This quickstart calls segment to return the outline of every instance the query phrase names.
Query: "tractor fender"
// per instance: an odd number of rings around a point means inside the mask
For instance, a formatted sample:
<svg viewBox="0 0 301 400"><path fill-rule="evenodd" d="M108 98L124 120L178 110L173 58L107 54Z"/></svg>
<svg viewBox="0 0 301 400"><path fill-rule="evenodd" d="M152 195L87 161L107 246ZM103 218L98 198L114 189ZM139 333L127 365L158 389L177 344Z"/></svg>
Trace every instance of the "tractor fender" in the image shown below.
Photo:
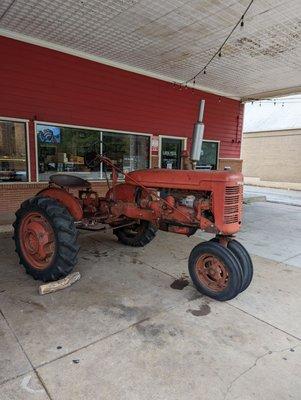
<svg viewBox="0 0 301 400"><path fill-rule="evenodd" d="M83 217L83 210L79 201L79 200L70 193L63 189L59 188L46 188L37 193L37 196L49 197L54 199L56 200L65 206L74 219L76 221L80 221Z"/></svg>

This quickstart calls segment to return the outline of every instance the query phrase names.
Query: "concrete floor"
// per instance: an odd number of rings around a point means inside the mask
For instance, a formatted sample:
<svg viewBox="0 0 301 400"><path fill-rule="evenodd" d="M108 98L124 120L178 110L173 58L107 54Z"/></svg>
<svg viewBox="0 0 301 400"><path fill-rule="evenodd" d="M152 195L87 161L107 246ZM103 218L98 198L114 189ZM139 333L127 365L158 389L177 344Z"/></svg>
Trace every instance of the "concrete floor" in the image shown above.
<svg viewBox="0 0 301 400"><path fill-rule="evenodd" d="M300 208L266 203L256 203L245 207L245 225L239 236L253 254L255 277L249 289L230 302L219 303L202 296L190 285L181 290L171 290L170 285L177 276L187 272L187 258L193 246L200 241L199 237L188 238L161 232L151 244L142 249L129 248L118 244L112 235L82 233L80 240L82 248L76 269L82 273L82 280L63 291L40 297L37 291L39 283L28 276L18 267L10 234L2 234L0 242L0 311L0 356L0 400L7 400L72 400L82 399L89 400L146 400L190 399L215 400L254 399L275 400L300 399L301 387L301 294L301 265L295 253L300 251Z"/></svg>

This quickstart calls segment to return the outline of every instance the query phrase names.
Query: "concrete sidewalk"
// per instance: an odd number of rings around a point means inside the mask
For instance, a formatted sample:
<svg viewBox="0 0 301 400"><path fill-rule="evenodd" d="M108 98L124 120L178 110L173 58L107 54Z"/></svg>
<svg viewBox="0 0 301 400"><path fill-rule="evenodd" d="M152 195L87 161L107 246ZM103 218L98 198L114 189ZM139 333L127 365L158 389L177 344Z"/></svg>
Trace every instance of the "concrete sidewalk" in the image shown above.
<svg viewBox="0 0 301 400"><path fill-rule="evenodd" d="M290 205L299 206L301 207L301 191L292 190L278 189L262 187L258 187L249 185L244 185L244 195L247 197L266 197L266 201L271 202L282 204Z"/></svg>
<svg viewBox="0 0 301 400"><path fill-rule="evenodd" d="M259 256L253 256L255 267L254 280L249 289L230 302L219 303L202 296L190 285L181 290L174 290L169 286L179 274L187 273L187 258L193 246L201 240L197 237L190 238L160 232L154 241L144 248L129 248L119 244L112 235L84 233L80 237L81 250L77 270L81 272L83 278L72 287L50 295L39 296L37 291L39 284L18 267L11 239L8 234L1 236L0 247L1 260L0 265L1 280L0 285L0 351L2 362L0 366L0 399L102 400L199 399L207 400L254 399L275 400L300 399L301 349L300 345L301 331L301 270L284 263L272 261Z"/></svg>

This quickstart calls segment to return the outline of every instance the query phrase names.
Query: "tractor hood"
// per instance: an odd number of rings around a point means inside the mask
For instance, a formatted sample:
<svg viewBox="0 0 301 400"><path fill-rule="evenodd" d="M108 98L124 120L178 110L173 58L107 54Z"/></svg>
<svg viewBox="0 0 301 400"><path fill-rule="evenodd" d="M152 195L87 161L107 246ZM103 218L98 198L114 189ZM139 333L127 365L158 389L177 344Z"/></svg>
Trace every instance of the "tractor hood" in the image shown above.
<svg viewBox="0 0 301 400"><path fill-rule="evenodd" d="M170 188L177 189L200 190L200 189L209 190L212 183L222 183L230 185L228 186L237 185L243 185L243 175L240 173L236 173L229 171L210 171L180 170L158 169L148 169L146 170L139 170L128 173L125 178L125 182L129 184L141 184L147 187L156 188Z"/></svg>

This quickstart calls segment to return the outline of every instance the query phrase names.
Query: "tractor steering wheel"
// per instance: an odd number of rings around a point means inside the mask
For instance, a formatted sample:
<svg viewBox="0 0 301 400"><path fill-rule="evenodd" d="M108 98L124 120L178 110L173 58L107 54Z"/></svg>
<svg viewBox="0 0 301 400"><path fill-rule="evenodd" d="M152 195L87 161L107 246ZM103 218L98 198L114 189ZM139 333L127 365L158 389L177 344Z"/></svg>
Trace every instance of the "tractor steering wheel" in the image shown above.
<svg viewBox="0 0 301 400"><path fill-rule="evenodd" d="M84 156L84 163L89 169L93 169L98 167L98 166L103 162L99 160L98 156L101 155L105 156L105 146L103 142L101 141L99 142L95 142L91 144L87 152ZM102 144L102 154L99 154L101 153L95 150L95 149L99 148L99 144Z"/></svg>
<svg viewBox="0 0 301 400"><path fill-rule="evenodd" d="M89 169L93 169L99 166L101 162L100 161L97 156L100 155L95 151L90 151L84 155L84 162L85 166L89 168Z"/></svg>

